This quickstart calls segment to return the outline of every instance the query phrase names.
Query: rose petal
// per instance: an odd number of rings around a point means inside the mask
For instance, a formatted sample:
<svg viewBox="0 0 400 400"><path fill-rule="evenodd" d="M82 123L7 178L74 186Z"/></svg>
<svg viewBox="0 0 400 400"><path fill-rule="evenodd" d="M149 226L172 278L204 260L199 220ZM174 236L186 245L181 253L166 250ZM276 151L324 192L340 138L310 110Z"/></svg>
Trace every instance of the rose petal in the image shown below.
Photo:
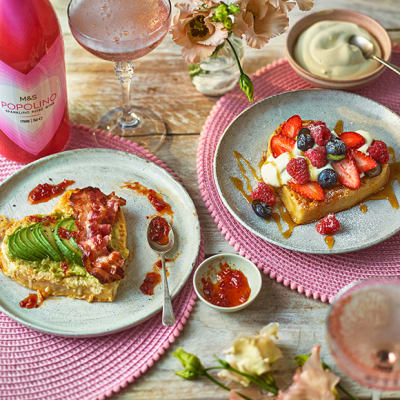
<svg viewBox="0 0 400 400"><path fill-rule="evenodd" d="M249 24L249 29L245 34L247 43L250 47L257 48L263 47L269 40L269 39L279 35L285 31L289 23L289 20L286 14L279 9L269 5L267 14L264 18L260 19L255 16L253 23L247 15L245 17L245 22Z"/></svg>
<svg viewBox="0 0 400 400"><path fill-rule="evenodd" d="M287 13L291 11L296 5L296 2L294 1L282 0L270 0L271 5L275 7L275 8L279 8L282 12Z"/></svg>
<svg viewBox="0 0 400 400"><path fill-rule="evenodd" d="M340 379L330 371L322 368L320 357L320 346L316 346L312 348L312 355L306 362L302 368L298 368L293 378L293 383L285 393L280 391L277 400L318 400L322 399L327 400L335 400L336 396L336 391L335 387Z"/></svg>
<svg viewBox="0 0 400 400"><path fill-rule="evenodd" d="M298 6L300 10L305 11L306 11L310 10L313 6L314 4L313 0L296 0Z"/></svg>

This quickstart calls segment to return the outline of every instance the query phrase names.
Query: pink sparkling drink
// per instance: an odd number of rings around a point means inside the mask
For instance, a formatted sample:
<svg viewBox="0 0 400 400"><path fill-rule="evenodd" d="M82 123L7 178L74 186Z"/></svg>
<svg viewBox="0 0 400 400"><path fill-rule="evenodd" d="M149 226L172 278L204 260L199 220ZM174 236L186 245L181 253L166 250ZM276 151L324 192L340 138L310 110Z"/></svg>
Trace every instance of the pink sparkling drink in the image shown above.
<svg viewBox="0 0 400 400"><path fill-rule="evenodd" d="M78 0L71 5L69 11L71 30L75 38L82 46L95 55L101 58L113 61L127 61L136 59L145 55L158 46L168 31L168 24L164 23L169 17L170 9L166 0Z"/></svg>
<svg viewBox="0 0 400 400"><path fill-rule="evenodd" d="M344 373L364 386L381 390L400 390L400 279L378 278L359 282L353 285L336 297L327 318L327 339L334 359L339 367Z"/></svg>
<svg viewBox="0 0 400 400"><path fill-rule="evenodd" d="M134 71L133 60L144 56L158 46L168 32L171 16L171 0L70 0L68 11L69 22L72 34L81 45L97 57L114 62L114 69L121 86L121 105L112 109L102 116L97 126L98 129L105 130L115 135L132 137L138 143L154 151L165 141L167 132L167 126L161 117L153 111L145 107L132 104L130 97L132 79Z"/></svg>

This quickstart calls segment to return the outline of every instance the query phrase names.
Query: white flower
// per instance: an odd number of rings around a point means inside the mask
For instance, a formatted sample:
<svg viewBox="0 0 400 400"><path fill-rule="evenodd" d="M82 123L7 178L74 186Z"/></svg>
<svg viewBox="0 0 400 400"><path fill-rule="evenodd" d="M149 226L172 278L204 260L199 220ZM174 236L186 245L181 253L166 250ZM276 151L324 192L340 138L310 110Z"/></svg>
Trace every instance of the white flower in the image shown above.
<svg viewBox="0 0 400 400"><path fill-rule="evenodd" d="M270 371L272 365L277 359L282 358L282 354L280 350L276 345L272 338L273 337L277 338L277 332L279 327L279 323L270 323L262 329L258 335L252 336L243 336L238 338L233 342L232 347L225 351L226 355L226 361L234 368L244 373L258 376ZM238 382L247 387L250 381L240 375L232 373L223 369L218 375L223 378L229 378Z"/></svg>
<svg viewBox="0 0 400 400"><path fill-rule="evenodd" d="M324 370L322 367L320 357L320 346L316 346L312 348L312 355L306 362L303 367L299 367L294 376L292 385L288 389L286 392L280 392L276 400L336 400L336 391L335 387L339 381L340 378L328 370Z"/></svg>

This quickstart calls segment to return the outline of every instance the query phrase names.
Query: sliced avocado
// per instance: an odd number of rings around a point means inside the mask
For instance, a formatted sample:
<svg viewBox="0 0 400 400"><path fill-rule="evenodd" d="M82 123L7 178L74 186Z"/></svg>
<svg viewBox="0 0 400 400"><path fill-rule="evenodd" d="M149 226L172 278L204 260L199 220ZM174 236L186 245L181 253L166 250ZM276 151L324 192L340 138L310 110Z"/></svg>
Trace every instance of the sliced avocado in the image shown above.
<svg viewBox="0 0 400 400"><path fill-rule="evenodd" d="M24 244L20 237L20 234L23 229L17 229L10 237L10 238L12 242L12 246L16 253L15 252L16 257L26 260L31 261L36 261L40 259L40 257L38 257L33 253L29 247Z"/></svg>
<svg viewBox="0 0 400 400"><path fill-rule="evenodd" d="M43 240L42 242L42 237L40 235L38 231L40 228L40 223L38 223L32 226L32 236L33 236L32 240L34 240L37 246L40 247L43 252L46 253L47 257L50 257L50 255L47 251L47 247L45 242Z"/></svg>
<svg viewBox="0 0 400 400"><path fill-rule="evenodd" d="M15 236L16 238L15 231L13 234L9 236L8 241L8 248L11 254L15 257L23 259L27 259L25 257L26 255L22 250L15 242Z"/></svg>
<svg viewBox="0 0 400 400"><path fill-rule="evenodd" d="M37 244L33 237L33 225L28 226L22 229L21 230L19 235L22 242L31 250L32 254L33 254L40 259L43 259L48 257L47 253L41 249L41 247Z"/></svg>
<svg viewBox="0 0 400 400"><path fill-rule="evenodd" d="M55 226L54 224L44 225L43 223L39 223L39 228L36 232L40 238L41 242L46 246L46 251L54 261L62 261L63 258L59 250L56 242L54 238L54 234Z"/></svg>
<svg viewBox="0 0 400 400"><path fill-rule="evenodd" d="M57 246L49 241L45 233L46 228L45 230L43 223L39 223L34 226L32 233L39 246L40 245L42 249L51 260L57 261L61 261L62 257L58 250Z"/></svg>
<svg viewBox="0 0 400 400"><path fill-rule="evenodd" d="M82 257L82 252L78 247L75 240L73 238L69 239L65 239L59 236L58 231L60 227L67 230L72 230L75 224L73 219L69 218L60 221L56 226L54 232L54 238L56 242L58 247L67 259L69 261L77 264L83 266Z"/></svg>

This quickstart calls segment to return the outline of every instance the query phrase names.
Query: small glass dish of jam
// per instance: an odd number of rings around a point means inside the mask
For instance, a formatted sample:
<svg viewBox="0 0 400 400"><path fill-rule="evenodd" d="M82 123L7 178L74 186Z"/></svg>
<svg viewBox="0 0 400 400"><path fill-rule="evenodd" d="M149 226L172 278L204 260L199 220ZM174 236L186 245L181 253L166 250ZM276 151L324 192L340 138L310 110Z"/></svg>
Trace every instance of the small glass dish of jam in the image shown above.
<svg viewBox="0 0 400 400"><path fill-rule="evenodd" d="M223 253L210 257L201 263L195 272L193 280L195 290L198 297L211 308L224 312L231 312L238 311L246 307L254 301L260 291L262 283L262 279L260 271L252 262L241 256L229 253Z"/></svg>

